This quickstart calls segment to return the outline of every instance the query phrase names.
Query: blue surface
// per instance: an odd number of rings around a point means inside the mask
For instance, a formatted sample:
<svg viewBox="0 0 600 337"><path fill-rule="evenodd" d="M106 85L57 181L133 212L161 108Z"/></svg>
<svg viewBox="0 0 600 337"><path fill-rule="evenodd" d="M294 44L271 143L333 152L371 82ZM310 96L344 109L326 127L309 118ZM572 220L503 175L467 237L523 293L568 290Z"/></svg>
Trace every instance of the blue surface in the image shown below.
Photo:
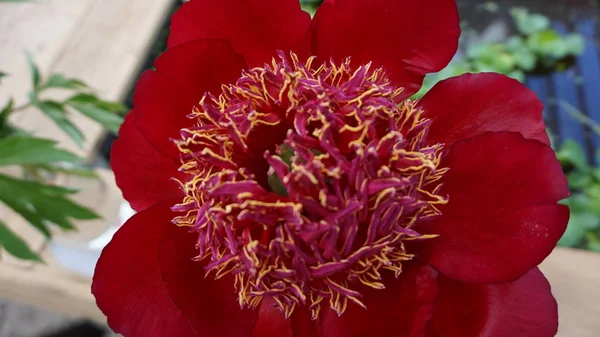
<svg viewBox="0 0 600 337"><path fill-rule="evenodd" d="M574 24L574 31L584 35L585 41L585 48L583 53L576 58L574 67L566 71L553 73L552 75L529 75L524 84L536 93L545 105L544 116L547 123L551 128L557 141L561 142L567 139L573 139L583 147L588 154L595 153L600 147L600 135L595 133L575 119L564 108L565 103L570 106L588 116L595 121L600 122L600 48L596 39L597 21L590 19L579 18ZM573 29L567 28L566 24L558 22L553 24L554 28L561 34L565 34ZM551 105L551 101L557 103Z"/></svg>
<svg viewBox="0 0 600 337"><path fill-rule="evenodd" d="M598 46L595 40L596 31L596 23L591 20L582 20L576 24L576 30L585 36L585 49L582 55L577 58L577 65L581 72L583 79L583 99L585 106L583 110L595 121L600 121L600 63ZM600 148L600 135L593 134L592 137L594 148Z"/></svg>
<svg viewBox="0 0 600 337"><path fill-rule="evenodd" d="M580 111L584 110L580 105L577 92L576 73L574 69L555 73L551 76L552 84L557 102L556 109L556 120L558 132L561 140L572 139L581 145L585 145L585 141L583 125L567 113L569 112L563 107L565 103ZM565 25L561 23L557 23L553 26L560 34L567 34L567 29Z"/></svg>
<svg viewBox="0 0 600 337"><path fill-rule="evenodd" d="M543 102L545 107L544 112L544 116L547 121L550 116L549 108L548 103L550 97L550 93L548 89L547 80L547 76L530 75L526 77L525 85L536 93L539 99Z"/></svg>

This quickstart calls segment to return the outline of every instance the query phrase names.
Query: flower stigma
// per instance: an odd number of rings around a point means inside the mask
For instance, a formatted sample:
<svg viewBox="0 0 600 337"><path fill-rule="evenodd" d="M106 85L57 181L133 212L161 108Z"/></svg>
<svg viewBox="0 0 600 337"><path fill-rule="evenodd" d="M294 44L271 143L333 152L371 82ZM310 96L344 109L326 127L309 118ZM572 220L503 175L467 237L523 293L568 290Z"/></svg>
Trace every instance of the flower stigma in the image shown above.
<svg viewBox="0 0 600 337"><path fill-rule="evenodd" d="M404 263L414 258L405 248L406 241L431 239L437 236L419 233L417 225L441 214L436 205L447 203L448 197L440 194L442 177L448 169L440 166L443 144L428 144L426 140L431 120L424 117L415 100L400 100L403 89L394 86L381 68L366 64L352 68L350 57L340 64L331 62L315 67L315 57L303 62L294 54L281 53L270 64L245 71L235 84L223 86L220 96L206 93L190 114L191 126L180 131L180 139L174 140L181 154L181 170L191 177L188 181L178 181L185 194L184 200L171 209L179 214L172 222L197 234L198 259L216 279L233 274L239 305L255 309L265 296L271 297L287 318L299 307L307 307L315 320L325 302L340 316L351 302L364 307L361 290L366 288L385 289L383 271L392 271L397 278L402 272Z"/></svg>

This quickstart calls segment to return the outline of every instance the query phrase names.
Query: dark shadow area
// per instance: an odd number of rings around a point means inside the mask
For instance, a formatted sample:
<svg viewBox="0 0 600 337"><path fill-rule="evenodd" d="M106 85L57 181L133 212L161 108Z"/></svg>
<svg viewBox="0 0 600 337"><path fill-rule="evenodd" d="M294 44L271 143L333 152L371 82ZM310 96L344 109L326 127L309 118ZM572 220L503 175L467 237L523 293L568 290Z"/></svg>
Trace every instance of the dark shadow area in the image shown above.
<svg viewBox="0 0 600 337"><path fill-rule="evenodd" d="M109 332L104 328L91 322L83 321L67 327L60 330L37 336L31 336L34 337L103 337Z"/></svg>

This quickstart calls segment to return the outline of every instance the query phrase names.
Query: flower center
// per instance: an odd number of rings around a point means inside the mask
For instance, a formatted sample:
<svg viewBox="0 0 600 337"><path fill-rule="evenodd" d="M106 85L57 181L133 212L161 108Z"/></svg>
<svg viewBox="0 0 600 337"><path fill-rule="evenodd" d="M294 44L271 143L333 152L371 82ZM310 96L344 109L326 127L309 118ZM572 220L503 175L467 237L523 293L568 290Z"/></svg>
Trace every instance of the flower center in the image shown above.
<svg viewBox="0 0 600 337"><path fill-rule="evenodd" d="M245 71L235 85L225 86L220 96L205 95L190 115L195 126L181 130L181 139L176 140L182 159L181 169L194 178L181 184L187 196L173 210L182 214L174 219L175 225L188 227L198 234L198 260L204 261L207 270L219 277L233 273L240 304L245 307L256 307L264 296L271 296L288 317L298 305L308 307L316 319L324 299L341 316L350 301L362 306L360 287L385 288L382 270L392 271L399 277L404 262L415 257L405 250L405 241L434 238L417 232L419 223L439 215L436 205L447 203L447 198L439 194L441 186L440 179L447 169L439 167L442 144L427 145L426 140L430 120L422 117L423 113L412 100L398 101L402 88L393 87L382 69L374 69L368 64L352 69L349 58L339 66L333 63L315 67L313 58L302 64L294 53L288 57L280 52L280 59L265 67Z"/></svg>

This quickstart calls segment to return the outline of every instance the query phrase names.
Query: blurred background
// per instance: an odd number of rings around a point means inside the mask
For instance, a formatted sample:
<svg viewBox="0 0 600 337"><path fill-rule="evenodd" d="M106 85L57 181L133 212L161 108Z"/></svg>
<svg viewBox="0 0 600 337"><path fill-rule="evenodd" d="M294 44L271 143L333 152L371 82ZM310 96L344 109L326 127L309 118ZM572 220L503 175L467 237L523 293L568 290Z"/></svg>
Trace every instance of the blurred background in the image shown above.
<svg viewBox="0 0 600 337"><path fill-rule="evenodd" d="M87 337L113 336L89 291L93 270L100 252L116 230L133 212L122 198L108 164L110 148L123 117L131 107L132 87L141 72L152 67L153 60L165 50L170 16L181 4L181 0L0 0L0 337L82 336ZM571 221L559 246L542 266L552 285L560 307L560 337L600 337L600 248L600 45L600 4L595 0L522 0L504 1L458 0L462 30L459 53L445 71L427 77L423 89L415 98L422 97L438 80L468 72L499 72L517 79L536 92L546 107L544 114L556 153L568 177L572 195L565 203L572 209ZM320 0L301 0L304 9L312 14L318 7Z"/></svg>

